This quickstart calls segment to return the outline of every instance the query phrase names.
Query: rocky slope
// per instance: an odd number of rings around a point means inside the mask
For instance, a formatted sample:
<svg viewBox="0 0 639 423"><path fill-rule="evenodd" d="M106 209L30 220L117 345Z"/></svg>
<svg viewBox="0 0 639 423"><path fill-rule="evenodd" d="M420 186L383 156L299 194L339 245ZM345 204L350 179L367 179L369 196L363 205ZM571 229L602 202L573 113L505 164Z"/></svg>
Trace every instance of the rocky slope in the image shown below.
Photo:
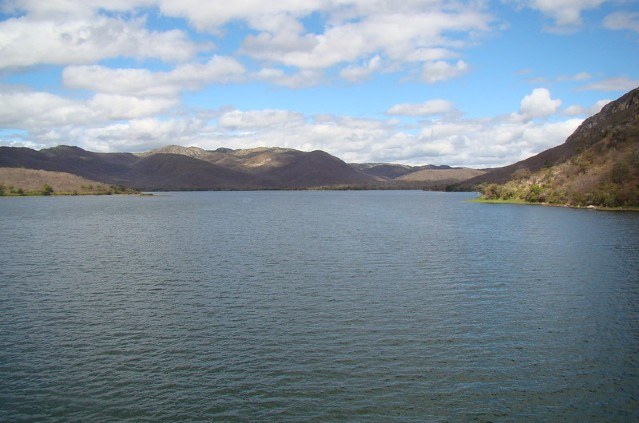
<svg viewBox="0 0 639 423"><path fill-rule="evenodd" d="M465 183L484 183L484 196L488 199L519 199L531 202L543 202L581 206L591 205L595 206L618 207L639 206L639 87L605 106L599 113L585 120L564 144L546 151L528 159L470 180Z"/></svg>

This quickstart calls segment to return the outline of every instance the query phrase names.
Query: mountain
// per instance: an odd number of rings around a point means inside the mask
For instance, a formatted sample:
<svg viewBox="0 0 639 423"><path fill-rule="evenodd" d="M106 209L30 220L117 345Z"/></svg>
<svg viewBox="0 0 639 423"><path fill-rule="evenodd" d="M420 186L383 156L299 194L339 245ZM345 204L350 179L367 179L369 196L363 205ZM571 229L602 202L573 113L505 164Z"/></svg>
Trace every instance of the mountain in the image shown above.
<svg viewBox="0 0 639 423"><path fill-rule="evenodd" d="M123 187L104 184L99 182L86 179L76 175L60 172L19 168L0 168L0 196L7 195L48 195L52 194L73 195L92 194L90 195L103 194L134 193L132 191Z"/></svg>
<svg viewBox="0 0 639 423"><path fill-rule="evenodd" d="M200 148L171 145L143 153L96 153L70 146L59 146L38 151L26 148L0 147L0 167L14 168L18 167L68 173L111 185L123 185L144 191L161 190L232 190L265 189L347 188L396 189L442 189L449 185L483 173L482 171L444 166L410 166L394 164L349 164L325 152L319 150L307 152L286 148L266 148L205 150Z"/></svg>
<svg viewBox="0 0 639 423"><path fill-rule="evenodd" d="M395 179L401 181L428 182L443 182L452 183L465 180L485 174L486 172L482 170L466 168L427 168L429 167L412 172Z"/></svg>
<svg viewBox="0 0 639 423"><path fill-rule="evenodd" d="M523 171L536 172L543 168L546 168L560 164L585 151L606 137L616 136L613 132L625 131L625 126L636 124L637 111L639 100L639 87L603 107L600 112L585 120L563 144L544 151L536 155L508 166L492 169L484 175L473 178L464 182L463 186L470 186L483 183L504 183L510 180L517 171Z"/></svg>
<svg viewBox="0 0 639 423"><path fill-rule="evenodd" d="M627 206L639 206L639 87L603 107L599 113L585 120L563 144L545 151L533 157L464 182L468 185L484 183L484 197L488 199L518 199L530 202L543 202L581 206L587 205L612 207Z"/></svg>
<svg viewBox="0 0 639 423"><path fill-rule="evenodd" d="M364 164L351 163L350 165L356 169L366 174L380 179L381 180L392 180L397 179L409 174L424 170L444 170L453 169L452 167L445 165L436 166L438 165L413 166L389 163L362 163ZM413 180L417 180L414 177Z"/></svg>
<svg viewBox="0 0 639 423"><path fill-rule="evenodd" d="M349 186L367 186L376 182L373 178L353 168L341 160L322 151L303 152L298 150L278 148L261 148L241 150L221 149L210 151L192 147L169 146L141 154L123 153L96 153L70 146L59 146L38 151L26 148L0 147L0 167L35 169L69 173L104 183L123 185L142 190L292 189Z"/></svg>

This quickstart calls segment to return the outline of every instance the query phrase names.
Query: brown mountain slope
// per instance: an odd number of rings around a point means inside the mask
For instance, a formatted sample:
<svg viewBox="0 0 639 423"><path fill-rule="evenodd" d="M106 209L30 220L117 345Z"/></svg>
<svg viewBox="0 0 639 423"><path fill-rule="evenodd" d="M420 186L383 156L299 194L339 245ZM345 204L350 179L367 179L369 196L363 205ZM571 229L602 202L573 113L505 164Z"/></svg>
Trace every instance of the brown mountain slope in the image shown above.
<svg viewBox="0 0 639 423"><path fill-rule="evenodd" d="M374 179L354 169L339 159L321 151L307 152L278 148L263 148L243 150L220 149L212 151L191 147L172 146L142 154L116 153L93 153L77 147L60 146L38 151L25 148L0 147L0 167L18 167L71 173L109 184L121 184L144 190L286 189L352 185L368 186Z"/></svg>
<svg viewBox="0 0 639 423"><path fill-rule="evenodd" d="M488 199L517 199L532 202L543 202L583 206L587 205L613 207L639 206L639 89L635 89L617 100L605 106L600 113L586 120L567 140L558 154L556 148L550 153L558 163L532 172L523 166L511 176L510 181L503 185L489 184L484 187L484 197Z"/></svg>
<svg viewBox="0 0 639 423"><path fill-rule="evenodd" d="M465 168L452 168L448 169L423 169L402 176L394 179L400 181L425 182L443 182L452 183L467 180L471 178L485 174L486 172L481 170Z"/></svg>
<svg viewBox="0 0 639 423"><path fill-rule="evenodd" d="M120 181L124 184L138 189L147 191L212 190L225 190L257 188L261 185L251 175L216 165L207 161L197 159L193 157L174 154L154 154L139 160L128 172L119 176Z"/></svg>
<svg viewBox="0 0 639 423"><path fill-rule="evenodd" d="M560 164L585 151L598 142L612 135L612 131L623 131L624 126L635 124L639 110L639 87L603 107L599 113L585 120L565 142L558 146L544 151L532 157L505 167L494 169L483 175L464 182L463 186L467 188L484 183L504 183L511 179L514 174L522 168L526 171L535 172L541 169Z"/></svg>
<svg viewBox="0 0 639 423"><path fill-rule="evenodd" d="M47 185L51 188L46 194L110 194L122 192L129 192L123 189L83 178L79 176L67 173L40 170L17 168L0 168L0 195L23 194L44 194Z"/></svg>

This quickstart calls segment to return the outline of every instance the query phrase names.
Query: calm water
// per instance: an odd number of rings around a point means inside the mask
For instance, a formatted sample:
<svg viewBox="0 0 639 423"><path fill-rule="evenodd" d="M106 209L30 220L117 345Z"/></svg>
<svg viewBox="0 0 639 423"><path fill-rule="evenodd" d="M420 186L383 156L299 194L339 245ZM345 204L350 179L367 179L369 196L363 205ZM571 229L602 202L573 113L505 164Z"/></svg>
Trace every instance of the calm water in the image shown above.
<svg viewBox="0 0 639 423"><path fill-rule="evenodd" d="M136 197L0 198L0 421L448 421L637 421L639 417L639 214L465 203L473 195L419 192L233 192L225 193L172 193L149 198Z"/></svg>

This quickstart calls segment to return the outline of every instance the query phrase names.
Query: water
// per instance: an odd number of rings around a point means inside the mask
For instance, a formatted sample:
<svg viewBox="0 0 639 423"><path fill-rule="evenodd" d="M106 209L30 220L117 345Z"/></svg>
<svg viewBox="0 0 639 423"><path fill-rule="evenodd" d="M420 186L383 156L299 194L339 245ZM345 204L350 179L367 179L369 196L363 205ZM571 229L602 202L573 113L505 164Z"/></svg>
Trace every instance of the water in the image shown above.
<svg viewBox="0 0 639 423"><path fill-rule="evenodd" d="M152 197L0 198L0 421L512 421L637 421L639 414L639 214L503 205L498 206L463 202L473 195L416 192L250 192L174 193Z"/></svg>

